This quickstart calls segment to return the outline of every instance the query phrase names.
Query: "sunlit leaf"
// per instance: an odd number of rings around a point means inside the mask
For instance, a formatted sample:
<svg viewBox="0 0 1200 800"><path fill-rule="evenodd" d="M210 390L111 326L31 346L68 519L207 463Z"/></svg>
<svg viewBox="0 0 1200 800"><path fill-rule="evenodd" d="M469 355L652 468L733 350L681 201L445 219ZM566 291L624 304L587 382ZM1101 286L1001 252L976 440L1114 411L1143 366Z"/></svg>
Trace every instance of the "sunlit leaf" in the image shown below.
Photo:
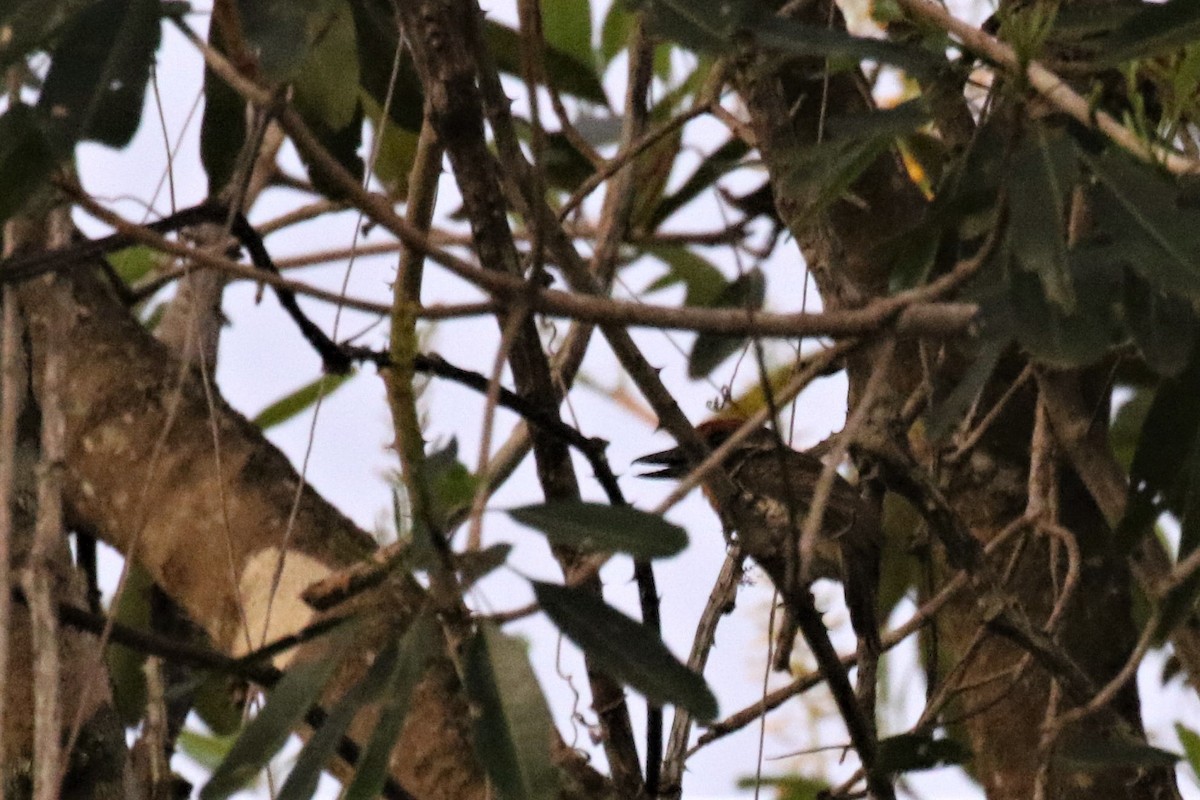
<svg viewBox="0 0 1200 800"><path fill-rule="evenodd" d="M590 663L613 678L640 692L650 700L663 704L673 704L685 709L701 722L715 719L718 710L715 698L703 678L678 661L657 636L647 628L604 603L602 599L587 591L533 581L532 585L539 604L551 621L589 657Z"/></svg>
<svg viewBox="0 0 1200 800"><path fill-rule="evenodd" d="M105 257L116 274L127 284L133 284L146 276L162 262L162 255L155 250L145 245L136 245L106 255Z"/></svg>
<svg viewBox="0 0 1200 800"><path fill-rule="evenodd" d="M553 728L549 709L524 647L518 640L502 634L494 624L483 623L467 647L464 682L468 693L479 713L474 725L474 750L502 800L551 800L559 795L559 774L550 756Z"/></svg>
<svg viewBox="0 0 1200 800"><path fill-rule="evenodd" d="M591 552L621 552L645 559L663 558L677 554L687 546L687 535L683 528L668 522L661 516L630 507L581 502L560 501L511 509L509 515L519 522L543 533L551 543Z"/></svg>

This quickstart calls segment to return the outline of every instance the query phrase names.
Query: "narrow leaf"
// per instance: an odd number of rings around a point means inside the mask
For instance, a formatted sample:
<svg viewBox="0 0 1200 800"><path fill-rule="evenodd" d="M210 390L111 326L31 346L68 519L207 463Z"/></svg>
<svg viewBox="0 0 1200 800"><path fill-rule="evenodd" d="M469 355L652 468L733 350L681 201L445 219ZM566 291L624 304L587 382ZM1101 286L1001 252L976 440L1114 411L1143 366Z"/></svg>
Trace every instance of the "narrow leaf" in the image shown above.
<svg viewBox="0 0 1200 800"><path fill-rule="evenodd" d="M694 379L706 376L743 345L745 337L701 333L695 338L688 362L688 376ZM757 267L740 276L726 286L710 305L715 308L744 308L752 311L761 309L765 296L765 276Z"/></svg>
<svg viewBox="0 0 1200 800"><path fill-rule="evenodd" d="M875 770L880 774L892 774L931 769L944 766L964 763L970 759L971 753L965 746L951 739L935 739L931 734L919 734L907 733L879 740Z"/></svg>
<svg viewBox="0 0 1200 800"><path fill-rule="evenodd" d="M326 765L333 757L348 727L363 706L378 699L384 691L391 675L395 671L399 655L399 641L394 640L381 650L364 677L341 697L330 711L324 722L306 743L297 757L295 764L277 795L276 800L307 800L315 793L321 773Z"/></svg>
<svg viewBox="0 0 1200 800"><path fill-rule="evenodd" d="M63 30L54 49L38 105L44 116L53 122L58 148L66 152L78 139L92 139L118 148L129 144L140 123L145 89L160 38L160 4L155 0L99 0L80 11Z"/></svg>
<svg viewBox="0 0 1200 800"><path fill-rule="evenodd" d="M684 529L666 521L663 517L630 507L581 502L554 502L511 509L508 514L519 522L543 533L552 543L586 551L628 553L636 558L651 559L673 556L685 548L688 540Z"/></svg>
<svg viewBox="0 0 1200 800"><path fill-rule="evenodd" d="M1179 755L1130 739L1113 739L1105 740L1093 735L1070 740L1061 745L1055 759L1074 769L1099 772L1121 767L1138 767L1142 768L1173 767L1180 759Z"/></svg>
<svg viewBox="0 0 1200 800"><path fill-rule="evenodd" d="M1100 51L1102 63L1111 64L1134 58L1149 58L1163 51L1176 49L1200 40L1200 5L1193 0L1170 0L1160 4L1155 3L1141 4L1140 12L1130 18L1107 39Z"/></svg>
<svg viewBox="0 0 1200 800"><path fill-rule="evenodd" d="M549 800L558 796L560 776L550 757L553 727L549 709L524 647L517 639L503 635L494 624L484 623L469 645L466 653L465 684L469 695L479 713L474 726L474 750L501 798L505 800Z"/></svg>
<svg viewBox="0 0 1200 800"><path fill-rule="evenodd" d="M1188 456L1200 430L1200 353L1194 352L1188 366L1178 377L1164 380L1157 390L1143 423L1131 466L1129 488L1125 515L1116 529L1116 545L1119 552L1126 553L1131 551L1164 509L1170 509L1182 516L1184 508L1179 485L1186 479L1185 471L1192 466Z"/></svg>
<svg viewBox="0 0 1200 800"><path fill-rule="evenodd" d="M286 742L318 697L334 671L348 653L349 632L345 628L331 639L329 649L322 657L301 663L290 668L268 695L263 709L243 730L227 756L201 791L200 797L206 800L228 797L254 778Z"/></svg>
<svg viewBox="0 0 1200 800"><path fill-rule="evenodd" d="M635 689L655 703L678 705L700 721L714 720L718 712L716 700L703 677L683 665L649 629L607 605L602 599L586 591L533 581L532 585L539 604L554 624L584 652L595 667Z"/></svg>
<svg viewBox="0 0 1200 800"><path fill-rule="evenodd" d="M1184 753L1190 767L1196 775L1200 776L1200 734L1180 723L1175 723L1176 733L1184 749Z"/></svg>
<svg viewBox="0 0 1200 800"><path fill-rule="evenodd" d="M319 397L328 398L348 380L353 376L354 372L343 375L323 375L272 403L257 414L251 422L264 430L283 423L298 415L313 405Z"/></svg>
<svg viewBox="0 0 1200 800"><path fill-rule="evenodd" d="M373 800L378 797L388 777L391 754L403 728L413 691L424 675L428 660L438 652L438 634L436 623L428 614L422 613L415 618L401 639L399 646L399 659L388 679L384 695L387 699L380 709L379 721L359 759L354 777L347 789L343 800Z"/></svg>

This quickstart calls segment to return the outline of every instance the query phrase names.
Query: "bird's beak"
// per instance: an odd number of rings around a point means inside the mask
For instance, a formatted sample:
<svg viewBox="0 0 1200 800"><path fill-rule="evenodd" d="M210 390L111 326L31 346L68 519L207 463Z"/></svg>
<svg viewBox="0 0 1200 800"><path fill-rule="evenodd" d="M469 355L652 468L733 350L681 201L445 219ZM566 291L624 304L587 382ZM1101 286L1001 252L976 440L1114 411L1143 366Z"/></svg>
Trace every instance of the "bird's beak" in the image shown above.
<svg viewBox="0 0 1200 800"><path fill-rule="evenodd" d="M671 479L683 477L687 472L687 461L681 449L677 447L641 457L635 460L633 464L643 464L660 466L664 468L653 471L639 474L638 477L664 479Z"/></svg>

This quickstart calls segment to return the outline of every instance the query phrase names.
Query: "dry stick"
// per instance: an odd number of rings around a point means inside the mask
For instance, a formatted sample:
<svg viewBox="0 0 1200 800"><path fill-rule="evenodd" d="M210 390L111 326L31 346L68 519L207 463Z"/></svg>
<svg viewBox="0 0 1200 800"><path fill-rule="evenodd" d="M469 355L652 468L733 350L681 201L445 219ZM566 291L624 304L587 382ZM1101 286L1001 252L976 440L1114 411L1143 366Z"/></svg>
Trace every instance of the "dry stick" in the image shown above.
<svg viewBox="0 0 1200 800"><path fill-rule="evenodd" d="M697 105L688 111L675 117L652 130L647 132L621 150L580 185L558 212L558 220L564 220L598 187L634 159L663 138L673 133L688 122L708 112L712 106L711 102L705 102Z"/></svg>
<svg viewBox="0 0 1200 800"><path fill-rule="evenodd" d="M841 337L875 333L891 324L900 336L949 336L970 333L979 309L974 303L935 302L930 299L950 290L956 282L929 284L935 290L904 292L854 309L826 312L773 313L757 312L748 316L744 309L673 308L612 299L598 294L579 294L533 287L518 277L494 273L474 266L430 244L428 238L415 231L389 209L387 216L375 217L377 209L366 208L368 215L453 273L502 299L524 298L535 311L585 322L770 338L786 338L828 336ZM169 240L152 229L124 219L95 202L76 186L66 185L74 200L93 217L113 227L123 242L142 243L157 250L191 260L194 264L381 316L390 313L389 305L349 297L292 280ZM22 267L21 279L68 265L51 254L38 260L37 268L26 273L27 259L14 259L5 266ZM432 319L475 314L481 305L427 309L424 315ZM362 196L378 201L379 197L363 191Z"/></svg>
<svg viewBox="0 0 1200 800"><path fill-rule="evenodd" d="M730 545L719 574L698 622L687 666L699 674L703 674L715 637L718 624L734 603L743 572L744 558L738 545ZM679 790L686 759L689 754L688 741L693 719L684 709L677 709L674 715L661 775L660 794L671 794Z"/></svg>
<svg viewBox="0 0 1200 800"><path fill-rule="evenodd" d="M601 287L609 288L618 263L622 244L628 237L635 204L635 161L631 161L625 169L619 171L609 183L605 195L591 267ZM625 148L644 132L648 124L648 100L653 74L654 48L647 31L645 13L636 14L628 39L629 64L620 147ZM659 795L663 750L663 705L646 700L645 792L651 797ZM662 629L660 601L653 565L648 559L634 559L634 573L639 593L642 622L655 636L661 638ZM538 218L546 217L549 224L551 215L539 213Z"/></svg>
<svg viewBox="0 0 1200 800"><path fill-rule="evenodd" d="M1125 512L1127 479L1123 468L1116 462L1102 430L1098 430L1084 406L1078 390L1067 376L1050 370L1038 369L1036 375L1052 428L1059 443L1105 518L1114 528ZM1134 574L1148 595L1157 596L1192 574L1200 564L1200 557L1193 553L1172 571L1170 559L1156 536L1144 536L1132 560ZM1200 636L1190 625L1180 625L1172 633L1172 642L1176 654L1193 680L1200 679Z"/></svg>
<svg viewBox="0 0 1200 800"><path fill-rule="evenodd" d="M62 665L59 654L60 642L55 599L56 573L63 568L66 551L63 509L63 474L65 467L65 417L62 406L64 381L62 352L68 345L65 330L67 317L75 310L68 309L65 298L58 294L45 346L39 402L41 421L40 461L37 470L37 512L33 542L21 580L29 605L32 640L34 733L33 796L36 800L57 800L68 768L62 745L63 713L60 692ZM81 708L87 705L88 694L76 699ZM50 226L57 227L53 218L61 212L52 212ZM69 226L69 220L56 220L60 226Z"/></svg>
<svg viewBox="0 0 1200 800"><path fill-rule="evenodd" d="M758 702L731 715L709 727L690 751L688 755L717 740L733 733L752 723L763 714L780 706L787 700L824 682L823 674L818 670L798 677L788 685L773 692ZM916 610L906 622L882 637L885 651L896 645L932 621L945 605L967 586L970 578L968 571L959 570L936 595ZM1013 523L989 543L984 552L991 552L1005 543L1020 530L1023 519ZM840 658L844 666L849 667L857 663L858 657L855 653Z"/></svg>
<svg viewBox="0 0 1200 800"><path fill-rule="evenodd" d="M20 346L21 328L17 299L13 288L3 288L3 326L0 332L0 665L10 664L12 610L11 593L5 590L11 583L11 562L14 538L13 515L17 449L17 425L26 392L25 368ZM0 721L6 720L9 669L0 669ZM0 724L0 754L8 753L7 725ZM5 250L16 245L11 229L5 231ZM0 784L0 799L4 793L4 787Z"/></svg>
<svg viewBox="0 0 1200 800"><path fill-rule="evenodd" d="M1165 148L1148 144L1106 112L1095 108L1054 73L1036 61L1023 62L1011 46L955 17L933 0L897 0L898 4L909 13L956 37L964 47L993 61L1013 73L1022 74L1028 82L1049 104L1086 127L1097 129L1122 148L1144 161L1162 165L1175 174L1192 174L1200 172L1200 161L1182 156Z"/></svg>

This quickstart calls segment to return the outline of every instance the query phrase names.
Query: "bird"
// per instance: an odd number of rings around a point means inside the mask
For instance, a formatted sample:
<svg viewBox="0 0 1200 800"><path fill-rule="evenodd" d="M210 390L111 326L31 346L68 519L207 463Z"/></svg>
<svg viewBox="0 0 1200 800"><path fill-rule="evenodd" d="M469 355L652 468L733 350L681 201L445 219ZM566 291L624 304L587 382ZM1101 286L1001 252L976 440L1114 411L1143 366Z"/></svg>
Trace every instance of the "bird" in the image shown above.
<svg viewBox="0 0 1200 800"><path fill-rule="evenodd" d="M721 462L735 489L730 508L723 508L706 485L703 493L721 518L732 520L745 552L753 556L784 594L797 587L779 584L825 576L842 582L853 629L871 653L881 652L877 604L882 538L877 512L844 477L834 472L811 564L800 564L801 536L818 480L826 466L814 453L795 450L785 445L774 430L760 426L744 440ZM654 479L678 479L687 475L691 466L681 448L677 447L637 458L634 463L661 467L639 476ZM716 449L743 425L744 419L722 415L698 424L696 430L709 449Z"/></svg>

